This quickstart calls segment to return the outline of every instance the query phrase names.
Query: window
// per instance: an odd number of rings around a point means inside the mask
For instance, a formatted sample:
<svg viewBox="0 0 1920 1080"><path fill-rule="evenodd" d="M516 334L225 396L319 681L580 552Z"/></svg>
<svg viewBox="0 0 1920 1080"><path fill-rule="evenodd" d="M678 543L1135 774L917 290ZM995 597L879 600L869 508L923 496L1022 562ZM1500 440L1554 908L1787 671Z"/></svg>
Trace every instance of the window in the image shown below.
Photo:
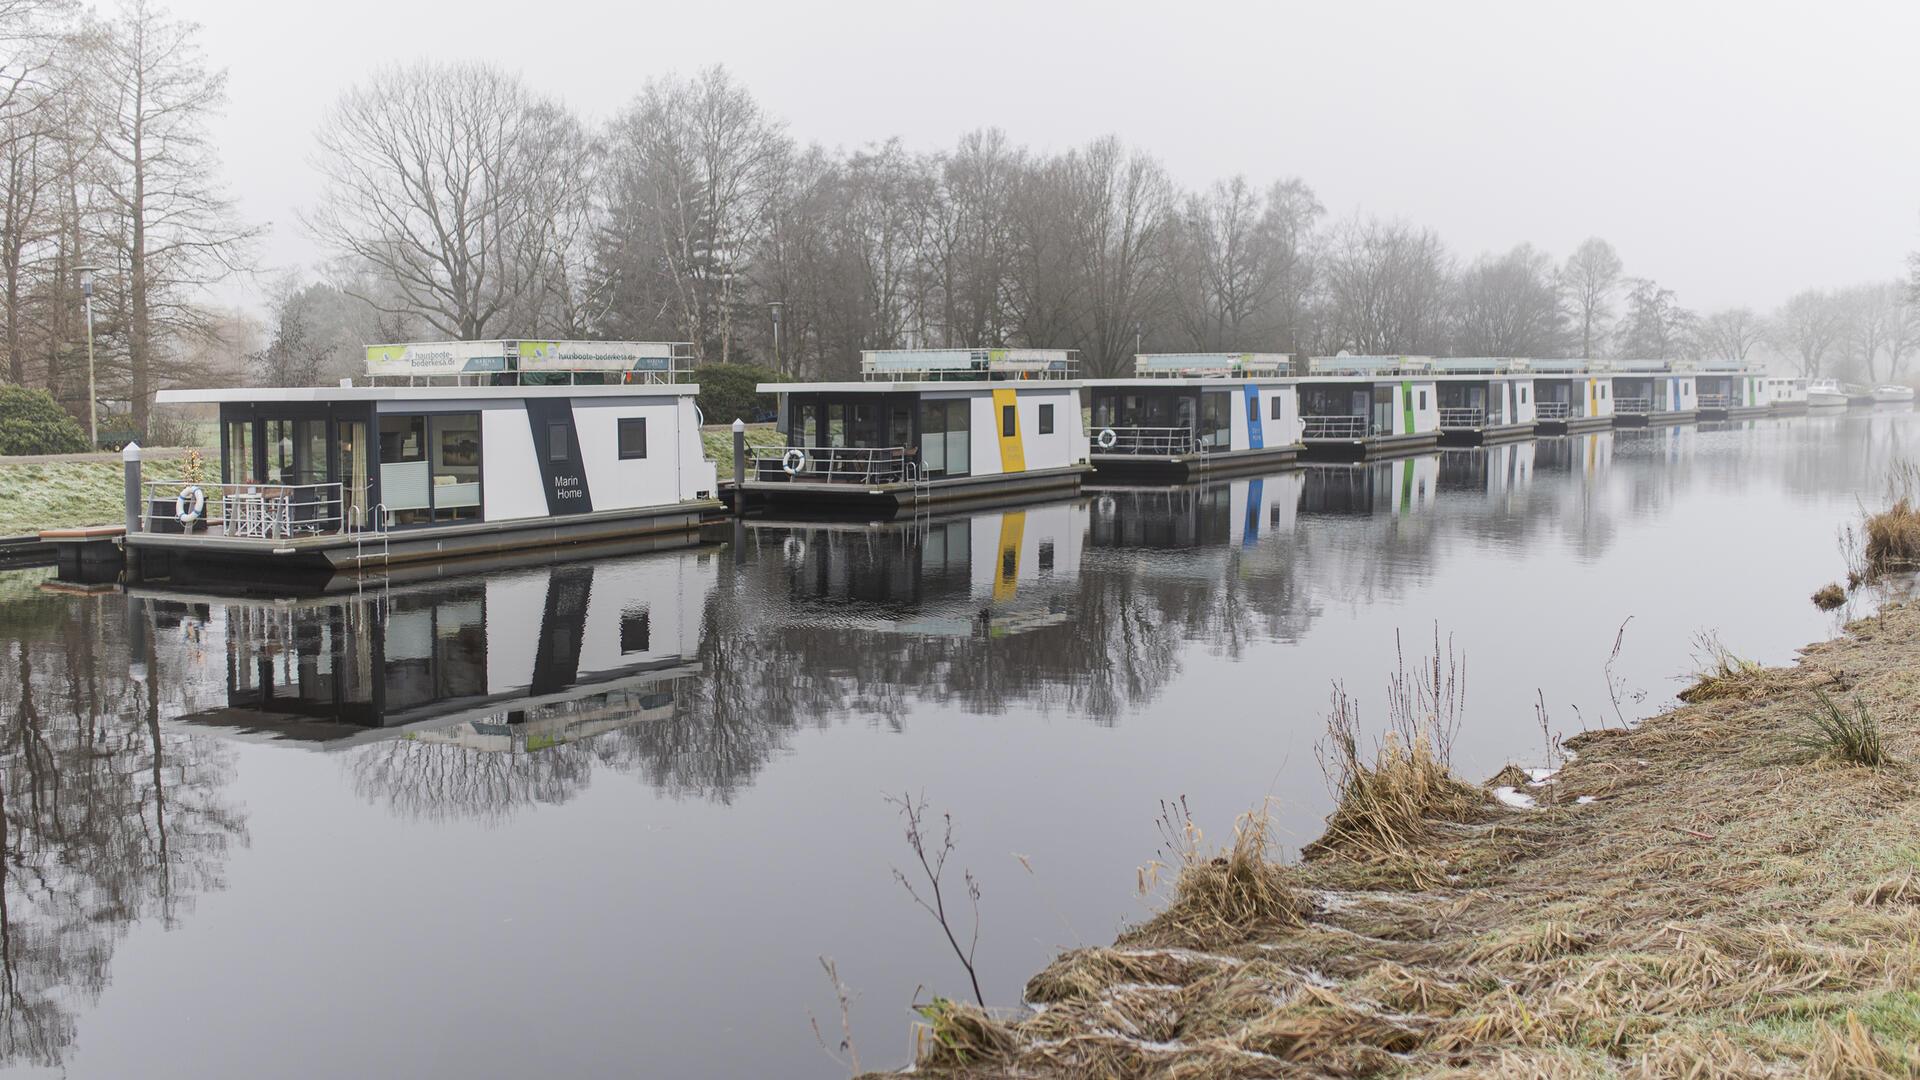
<svg viewBox="0 0 1920 1080"><path fill-rule="evenodd" d="M421 415L383 415L380 419L380 460L383 465L422 461L425 456L425 417Z"/></svg>
<svg viewBox="0 0 1920 1080"><path fill-rule="evenodd" d="M549 461L553 463L565 462L571 460L570 439L568 425L561 423L549 423L549 447L548 451Z"/></svg>
<svg viewBox="0 0 1920 1080"><path fill-rule="evenodd" d="M1016 437L1017 431L1017 425L1016 406L1009 405L1002 408L1002 436L1008 438Z"/></svg>
<svg viewBox="0 0 1920 1080"><path fill-rule="evenodd" d="M622 611L620 627L620 648L623 655L628 654L646 652L650 649L650 610L643 606Z"/></svg>
<svg viewBox="0 0 1920 1080"><path fill-rule="evenodd" d="M1527 404L1529 391L1527 387L1521 387L1519 392L1520 396L1519 399L1521 404Z"/></svg>
<svg viewBox="0 0 1920 1080"><path fill-rule="evenodd" d="M1053 541L1044 541L1038 546L1037 561L1037 568L1040 573L1045 574L1049 573L1054 569L1055 561L1055 551Z"/></svg>
<svg viewBox="0 0 1920 1080"><path fill-rule="evenodd" d="M254 424L251 420L229 421L226 427L226 442L223 462L226 468L226 483L248 485L260 482L255 469L253 449Z"/></svg>
<svg viewBox="0 0 1920 1080"><path fill-rule="evenodd" d="M618 455L620 459L643 459L647 457L647 430L645 418L623 418L618 421Z"/></svg>
<svg viewBox="0 0 1920 1080"><path fill-rule="evenodd" d="M1054 404L1041 404L1038 408L1038 433L1044 435L1054 433Z"/></svg>
<svg viewBox="0 0 1920 1080"><path fill-rule="evenodd" d="M1427 408L1427 393L1424 389L1418 392L1417 407L1418 411L1425 411Z"/></svg>
<svg viewBox="0 0 1920 1080"><path fill-rule="evenodd" d="M432 520L432 484L427 456L427 416L419 414L396 414L379 416L379 500L386 508L388 525L425 524Z"/></svg>
<svg viewBox="0 0 1920 1080"><path fill-rule="evenodd" d="M1283 397L1276 395L1271 398L1270 418L1273 420L1279 420L1283 419L1284 410Z"/></svg>
<svg viewBox="0 0 1920 1080"><path fill-rule="evenodd" d="M472 520L480 518L481 427L478 413L436 415L431 418L430 456L433 509L435 520Z"/></svg>

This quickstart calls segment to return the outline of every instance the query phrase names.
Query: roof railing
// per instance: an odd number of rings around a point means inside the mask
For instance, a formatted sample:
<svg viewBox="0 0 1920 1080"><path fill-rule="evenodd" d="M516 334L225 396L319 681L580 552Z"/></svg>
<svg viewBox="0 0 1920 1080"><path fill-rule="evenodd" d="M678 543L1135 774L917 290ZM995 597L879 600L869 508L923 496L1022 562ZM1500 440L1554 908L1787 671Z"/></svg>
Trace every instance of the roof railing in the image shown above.
<svg viewBox="0 0 1920 1080"><path fill-rule="evenodd" d="M1307 372L1316 376L1385 377L1432 374L1433 358L1424 356L1335 356L1331 357L1310 357Z"/></svg>
<svg viewBox="0 0 1920 1080"><path fill-rule="evenodd" d="M903 349L862 351L861 375L868 381L1009 381L1035 379L1073 379L1077 368L1075 350L997 348L993 349Z"/></svg>
<svg viewBox="0 0 1920 1080"><path fill-rule="evenodd" d="M1289 354L1271 353L1181 353L1177 354L1138 354L1135 358L1135 376L1142 378L1182 378L1284 377L1292 373L1292 359Z"/></svg>
<svg viewBox="0 0 1920 1080"><path fill-rule="evenodd" d="M492 386L641 384L662 385L688 381L695 363L692 343L613 341L500 339L481 341L422 342L370 345L366 349L366 375L369 386L418 385Z"/></svg>

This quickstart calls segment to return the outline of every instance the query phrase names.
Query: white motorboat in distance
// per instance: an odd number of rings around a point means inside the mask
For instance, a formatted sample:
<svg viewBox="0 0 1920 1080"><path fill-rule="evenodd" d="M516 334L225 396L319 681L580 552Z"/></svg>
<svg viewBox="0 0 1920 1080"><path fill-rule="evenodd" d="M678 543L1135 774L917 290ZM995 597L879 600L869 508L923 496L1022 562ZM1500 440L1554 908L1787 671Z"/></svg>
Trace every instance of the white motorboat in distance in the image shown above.
<svg viewBox="0 0 1920 1080"><path fill-rule="evenodd" d="M1847 391L1837 380L1821 379L1810 382L1807 387L1807 404L1810 409L1844 409L1848 403Z"/></svg>
<svg viewBox="0 0 1920 1080"><path fill-rule="evenodd" d="M1891 404L1912 405L1915 400L1915 391L1913 387L1904 385L1884 384L1875 387L1872 392L1873 401L1877 404Z"/></svg>

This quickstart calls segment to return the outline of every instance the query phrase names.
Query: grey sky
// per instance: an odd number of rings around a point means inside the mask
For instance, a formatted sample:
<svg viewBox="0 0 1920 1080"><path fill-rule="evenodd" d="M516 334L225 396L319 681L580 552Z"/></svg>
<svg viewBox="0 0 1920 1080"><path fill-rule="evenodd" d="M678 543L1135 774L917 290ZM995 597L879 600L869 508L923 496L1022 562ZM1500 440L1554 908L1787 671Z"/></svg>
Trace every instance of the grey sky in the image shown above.
<svg viewBox="0 0 1920 1080"><path fill-rule="evenodd" d="M231 105L217 127L232 188L249 218L274 223L264 254L273 265L309 264L320 256L293 214L315 200L310 134L338 92L380 65L422 58L494 60L597 121L633 96L649 76L724 62L800 140L848 147L898 134L917 150L945 147L971 127L1000 126L1018 143L1057 150L1110 131L1153 152L1188 186L1241 172L1257 182L1299 174L1337 217L1358 210L1433 226L1462 257L1530 240L1559 258L1587 234L1612 240L1633 274L1656 277L1697 310L1742 302L1765 308L1804 286L1836 286L1901 274L1905 252L1920 246L1919 4L1345 3L1294 4L902 2L813 4L760 0L688 5L472 0L455 5L390 0L340 0L299 13L239 0L173 0L177 13L202 23L210 61L230 69Z"/></svg>

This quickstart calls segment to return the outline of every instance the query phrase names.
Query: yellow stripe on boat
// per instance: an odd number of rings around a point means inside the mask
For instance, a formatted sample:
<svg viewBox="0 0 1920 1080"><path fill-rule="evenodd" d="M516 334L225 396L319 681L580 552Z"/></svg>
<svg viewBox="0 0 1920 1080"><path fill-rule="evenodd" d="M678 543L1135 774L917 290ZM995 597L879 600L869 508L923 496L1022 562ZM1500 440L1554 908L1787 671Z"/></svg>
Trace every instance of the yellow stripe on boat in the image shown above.
<svg viewBox="0 0 1920 1080"><path fill-rule="evenodd" d="M1024 526L1024 510L1002 514L998 549L999 557L994 580L993 597L996 601L1011 600L1016 594L1020 555Z"/></svg>
<svg viewBox="0 0 1920 1080"><path fill-rule="evenodd" d="M1021 439L1017 408L1017 395L1015 390L997 388L992 391L995 429L999 435L999 443L1003 473L1019 473L1025 470L1023 445ZM1012 435L1007 435L1009 410L1013 416Z"/></svg>

